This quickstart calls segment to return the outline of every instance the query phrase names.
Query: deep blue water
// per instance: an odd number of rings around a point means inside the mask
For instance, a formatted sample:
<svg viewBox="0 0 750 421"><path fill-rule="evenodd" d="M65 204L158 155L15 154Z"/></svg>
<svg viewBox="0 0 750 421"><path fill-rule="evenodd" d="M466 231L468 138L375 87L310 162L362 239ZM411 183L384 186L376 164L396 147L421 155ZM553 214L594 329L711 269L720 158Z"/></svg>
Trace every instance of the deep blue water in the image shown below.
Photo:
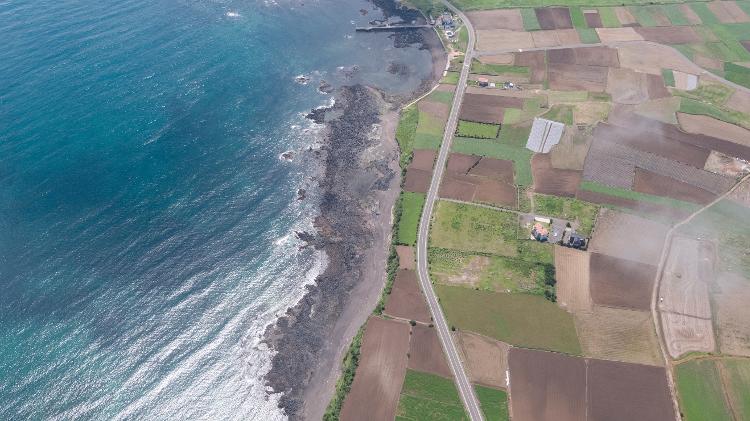
<svg viewBox="0 0 750 421"><path fill-rule="evenodd" d="M413 48L395 49L387 34L354 34L352 20L362 24L380 15L367 2L356 0L281 1L223 1L135 0L108 2L89 0L0 0L0 419L185 419L277 419L275 398L267 396L260 381L270 354L258 343L263 328L302 295L303 287L325 263L322 257L300 248L293 231L308 229L317 209L311 176L318 170L313 162L279 160L281 152L312 147L320 140L302 113L331 99L315 90L320 76L336 84L361 81L397 92L411 91L430 70L430 53ZM409 76L394 76L385 70L394 59L410 66ZM349 81L335 69L356 64L361 71ZM294 84L294 75L313 74L309 85ZM300 186L312 190L307 201L295 200Z"/></svg>

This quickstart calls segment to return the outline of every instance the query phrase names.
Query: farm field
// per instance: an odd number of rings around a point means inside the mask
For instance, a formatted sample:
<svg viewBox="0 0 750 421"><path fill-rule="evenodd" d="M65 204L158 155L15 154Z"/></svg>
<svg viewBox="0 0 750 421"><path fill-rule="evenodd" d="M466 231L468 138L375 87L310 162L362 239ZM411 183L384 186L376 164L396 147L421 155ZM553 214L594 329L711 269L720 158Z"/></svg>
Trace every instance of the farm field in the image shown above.
<svg viewBox="0 0 750 421"><path fill-rule="evenodd" d="M498 388L506 388L506 374L509 345L475 333L464 331L458 331L457 337L464 364L470 379L473 383Z"/></svg>
<svg viewBox="0 0 750 421"><path fill-rule="evenodd" d="M445 378L432 374L408 370L404 379L395 420L402 420L425 421L440 420L450 421L469 420L452 379ZM366 419L382 419L374 418L371 414L367 414Z"/></svg>
<svg viewBox="0 0 750 421"><path fill-rule="evenodd" d="M473 290L466 288L441 285L435 285L435 289L450 325L461 331L472 331L511 344L525 347L555 350L580 356L581 352L575 329L572 316L553 303L539 296L520 294L515 295Z"/></svg>
<svg viewBox="0 0 750 421"><path fill-rule="evenodd" d="M668 227L660 223L634 215L605 208L602 208L597 218L596 228L589 245L589 251L652 265L658 264Z"/></svg>
<svg viewBox="0 0 750 421"><path fill-rule="evenodd" d="M746 279L736 273L722 272L716 278L716 284L712 289L712 303L715 311L714 326L718 341L719 350L724 354L750 357L750 326L747 322L750 318L750 309L747 305L750 300L750 290Z"/></svg>
<svg viewBox="0 0 750 421"><path fill-rule="evenodd" d="M708 420L732 420L731 413L723 395L723 388L719 370L714 360L695 360L676 365L676 383L679 394L680 407L687 421Z"/></svg>
<svg viewBox="0 0 750 421"><path fill-rule="evenodd" d="M534 199L535 205L535 213L555 218L559 218L577 222L579 225L577 231L583 235L587 236L591 234L595 219L600 207L596 205L588 203L576 199L537 194Z"/></svg>
<svg viewBox="0 0 750 421"><path fill-rule="evenodd" d="M406 372L407 360L406 355L409 348L409 327L408 323L382 319L377 317L369 317L362 340L360 361L350 391L344 401L340 416L341 420L358 420L364 417L372 417L376 419L393 419L396 414L401 380Z"/></svg>
<svg viewBox="0 0 750 421"><path fill-rule="evenodd" d="M396 272L396 276L390 293L387 298L384 313L393 317L418 321L424 323L429 323L432 319L424 297L418 284L417 275L414 270L401 269Z"/></svg>
<svg viewBox="0 0 750 421"><path fill-rule="evenodd" d="M509 421L507 393L504 391L479 385L475 385L474 388L486 421Z"/></svg>
<svg viewBox="0 0 750 421"><path fill-rule="evenodd" d="M592 303L590 293L589 264L589 253L558 245L554 245L554 249L557 301L560 306L565 309L572 312L587 311L591 309Z"/></svg>
<svg viewBox="0 0 750 421"><path fill-rule="evenodd" d="M434 374L447 378L452 378L452 373L447 363L435 328L418 324L412 327L411 333L408 363L408 369Z"/></svg>
<svg viewBox="0 0 750 421"><path fill-rule="evenodd" d="M407 246L396 246L396 251L398 256L399 262L399 269L403 269L414 270L416 266L415 257L415 252L413 247Z"/></svg>
<svg viewBox="0 0 750 421"><path fill-rule="evenodd" d="M401 216L397 233L398 243L405 245L414 245L416 241L417 229L425 199L425 195L420 193L406 192L402 192L401 197Z"/></svg>
<svg viewBox="0 0 750 421"><path fill-rule="evenodd" d="M650 309L652 287L656 274L656 267L654 266L592 252L590 263L590 280L592 301L596 304L613 307L646 310Z"/></svg>
<svg viewBox="0 0 750 421"><path fill-rule="evenodd" d="M448 159L447 168L441 184L439 193L441 197L469 202L478 202L506 208L516 208L517 194L514 184L513 162L508 160L502 160L474 155L451 153Z"/></svg>

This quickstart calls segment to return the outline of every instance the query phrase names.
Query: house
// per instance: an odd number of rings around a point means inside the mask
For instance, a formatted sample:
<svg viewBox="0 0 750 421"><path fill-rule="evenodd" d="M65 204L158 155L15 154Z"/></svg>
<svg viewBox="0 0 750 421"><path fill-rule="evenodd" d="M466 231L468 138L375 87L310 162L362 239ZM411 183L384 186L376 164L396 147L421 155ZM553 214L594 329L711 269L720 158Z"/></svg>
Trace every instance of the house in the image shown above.
<svg viewBox="0 0 750 421"><path fill-rule="evenodd" d="M445 11L441 17L441 21L444 29L454 28L455 26L452 15Z"/></svg>
<svg viewBox="0 0 750 421"><path fill-rule="evenodd" d="M585 249L586 247L586 239L583 237L573 232L572 232L569 237L566 244L567 246L578 249Z"/></svg>
<svg viewBox="0 0 750 421"><path fill-rule="evenodd" d="M535 223L531 231L532 237L538 241L543 242L547 241L549 237L549 230L540 223Z"/></svg>
<svg viewBox="0 0 750 421"><path fill-rule="evenodd" d="M477 81L478 81L478 86L483 87L488 87L489 85L489 81L488 79L483 77L479 77Z"/></svg>

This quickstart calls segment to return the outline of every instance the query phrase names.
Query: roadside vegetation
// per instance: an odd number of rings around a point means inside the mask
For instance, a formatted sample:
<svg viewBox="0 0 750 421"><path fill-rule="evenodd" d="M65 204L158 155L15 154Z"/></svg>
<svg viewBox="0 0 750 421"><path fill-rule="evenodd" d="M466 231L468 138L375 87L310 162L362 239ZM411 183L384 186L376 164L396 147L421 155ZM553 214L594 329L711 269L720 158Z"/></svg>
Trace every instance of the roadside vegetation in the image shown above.
<svg viewBox="0 0 750 421"><path fill-rule="evenodd" d="M402 110L398 126L397 125L396 137L400 151L400 167L404 170L407 168L411 160L414 146L414 141L419 120L419 112L416 105L412 105Z"/></svg>
<svg viewBox="0 0 750 421"><path fill-rule="evenodd" d="M425 200L425 194L403 191L400 197L400 202L401 216L398 224L397 237L398 244L409 245L413 245L416 243L418 227Z"/></svg>
<svg viewBox="0 0 750 421"><path fill-rule="evenodd" d="M444 378L436 375L412 370L407 370L400 396L396 420L433 421L458 421L468 419L453 380Z"/></svg>

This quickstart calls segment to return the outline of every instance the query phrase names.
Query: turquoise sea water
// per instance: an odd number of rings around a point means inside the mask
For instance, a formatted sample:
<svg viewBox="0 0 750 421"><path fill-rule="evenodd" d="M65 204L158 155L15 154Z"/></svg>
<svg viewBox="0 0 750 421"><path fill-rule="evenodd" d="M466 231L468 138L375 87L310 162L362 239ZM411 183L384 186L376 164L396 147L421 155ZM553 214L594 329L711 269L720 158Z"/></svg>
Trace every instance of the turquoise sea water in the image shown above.
<svg viewBox="0 0 750 421"><path fill-rule="evenodd" d="M285 150L302 150L319 142L318 129L302 117L305 112L331 100L316 89L320 77L336 84L364 82L398 93L409 92L430 72L430 54L415 47L396 49L387 34L354 34L353 26L380 16L368 2L353 0L288 1L186 1L0 0L0 419L278 419L275 396L267 396L261 381L270 354L258 343L264 327L302 295L303 287L322 269L326 259L300 247L293 231L309 229L316 210L313 176L317 171L315 162L279 160ZM396 76L386 71L392 62L407 64L409 71ZM356 75L347 79L337 67L359 65ZM314 76L308 85L293 83L298 73ZM311 191L307 201L295 200L300 186Z"/></svg>

